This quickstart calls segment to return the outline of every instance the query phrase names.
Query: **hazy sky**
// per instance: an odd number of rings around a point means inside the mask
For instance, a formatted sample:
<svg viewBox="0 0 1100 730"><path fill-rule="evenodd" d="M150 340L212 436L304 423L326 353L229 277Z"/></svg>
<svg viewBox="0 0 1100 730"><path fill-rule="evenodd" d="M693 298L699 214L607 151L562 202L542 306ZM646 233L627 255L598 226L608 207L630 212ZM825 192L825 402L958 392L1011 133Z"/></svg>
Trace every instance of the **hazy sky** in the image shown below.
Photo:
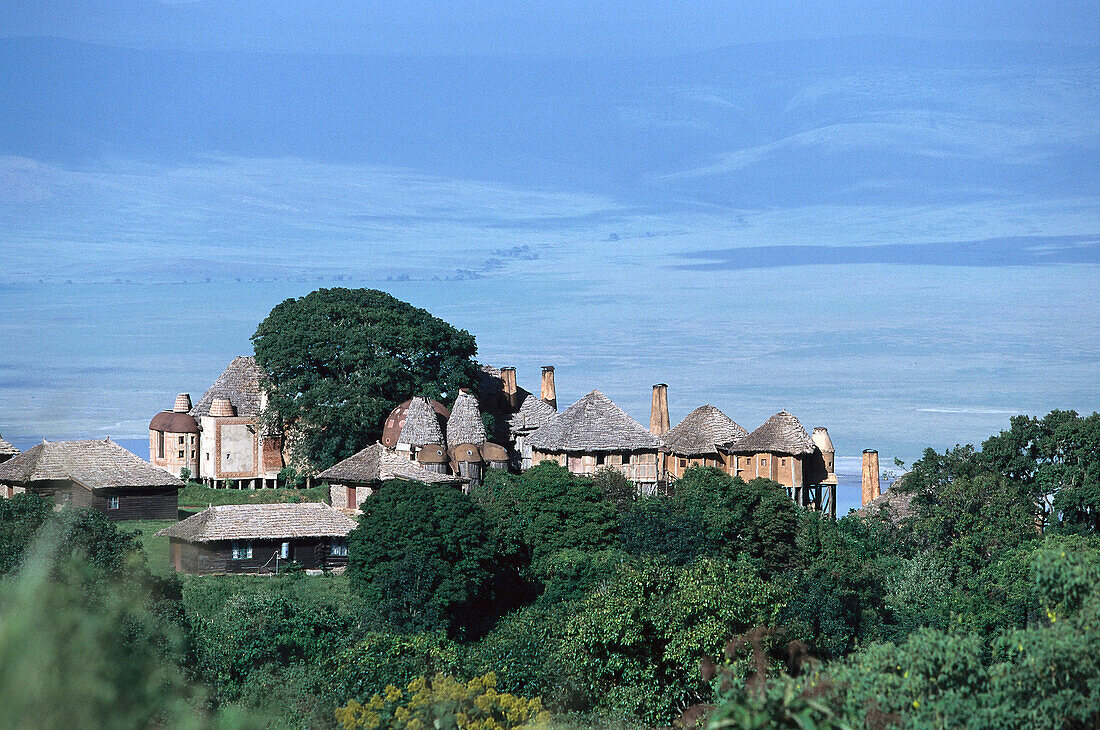
<svg viewBox="0 0 1100 730"><path fill-rule="evenodd" d="M149 2L0 2L0 304L0 433L22 438L92 435L141 436L149 417L182 390L200 393L233 355L247 352L254 325L281 299L336 284L383 287L475 333L483 361L519 366L529 388L541 364L557 364L562 402L599 387L644 422L651 383L669 382L673 419L709 400L750 429L784 406L812 425L828 425L841 454L854 460L864 447L912 460L925 447L979 440L1005 426L1011 413L1100 409L1100 45L1100 12L1095 2L909 3L576 3Z"/></svg>

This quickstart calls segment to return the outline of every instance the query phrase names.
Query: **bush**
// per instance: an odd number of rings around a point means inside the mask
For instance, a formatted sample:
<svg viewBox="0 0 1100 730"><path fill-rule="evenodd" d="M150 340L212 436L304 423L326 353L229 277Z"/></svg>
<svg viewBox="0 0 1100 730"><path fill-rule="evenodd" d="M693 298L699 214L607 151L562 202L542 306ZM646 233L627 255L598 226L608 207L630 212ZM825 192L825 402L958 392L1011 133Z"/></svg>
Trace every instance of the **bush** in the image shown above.
<svg viewBox="0 0 1100 730"><path fill-rule="evenodd" d="M484 730L506 730L547 725L550 718L537 697L530 699L496 691L496 678L492 673L464 682L441 674L430 678L417 678L402 689L391 685L364 704L353 700L336 711L336 718L344 729L387 727L415 730L450 727Z"/></svg>

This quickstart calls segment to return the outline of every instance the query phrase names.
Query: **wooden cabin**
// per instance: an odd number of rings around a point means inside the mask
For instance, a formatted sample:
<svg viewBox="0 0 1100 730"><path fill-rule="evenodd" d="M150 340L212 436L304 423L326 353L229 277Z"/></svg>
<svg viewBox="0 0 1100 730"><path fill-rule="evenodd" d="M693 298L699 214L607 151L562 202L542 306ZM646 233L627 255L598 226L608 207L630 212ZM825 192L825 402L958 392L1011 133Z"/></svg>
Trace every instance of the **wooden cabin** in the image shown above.
<svg viewBox="0 0 1100 730"><path fill-rule="evenodd" d="M68 505L91 508L101 512L112 521L177 519L178 513L178 490L185 485L176 477L150 464L107 438L103 440L44 442L0 464L0 496L10 497L23 492L36 493L51 500L59 506Z"/></svg>
<svg viewBox="0 0 1100 730"><path fill-rule="evenodd" d="M336 508L357 512L360 505L378 489L392 482L448 483L459 486L465 483L464 479L426 469L420 464L395 451L377 443L340 462L319 474L317 479L329 482L330 503Z"/></svg>
<svg viewBox="0 0 1100 730"><path fill-rule="evenodd" d="M323 502L213 506L155 534L169 539L169 563L176 571L194 574L247 573L274 573L291 560L301 564L307 569L330 569L346 566L348 558L347 536L357 525L353 519Z"/></svg>
<svg viewBox="0 0 1100 730"><path fill-rule="evenodd" d="M530 434L525 440L532 450L532 465L548 460L556 462L578 475L591 475L600 468L609 467L616 469L638 486L641 492L652 492L663 478L659 454L662 444L661 440L628 415L601 392L594 390L572 405L547 424Z"/></svg>

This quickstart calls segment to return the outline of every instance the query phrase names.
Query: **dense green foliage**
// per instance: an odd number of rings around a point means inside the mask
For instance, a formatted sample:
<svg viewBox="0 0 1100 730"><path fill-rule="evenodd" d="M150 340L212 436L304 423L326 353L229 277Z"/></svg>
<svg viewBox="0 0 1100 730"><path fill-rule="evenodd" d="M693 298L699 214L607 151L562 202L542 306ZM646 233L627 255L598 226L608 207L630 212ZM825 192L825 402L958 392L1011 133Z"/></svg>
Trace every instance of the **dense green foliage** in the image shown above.
<svg viewBox="0 0 1100 730"><path fill-rule="evenodd" d="M474 386L476 344L473 336L421 310L376 289L320 289L298 299L289 299L277 305L259 325L252 338L258 362L268 376L264 384L268 394L268 418L272 426L292 429L295 459L321 470L379 440L384 419L393 406L417 394L439 399L456 396L459 387Z"/></svg>
<svg viewBox="0 0 1100 730"><path fill-rule="evenodd" d="M910 497L908 516L856 514L832 521L796 508L778 485L761 480L746 483L711 469L689 469L669 497L636 498L609 472L582 479L551 463L516 476L492 471L470 496L450 487L400 483L373 494L351 539L348 575L157 577L149 572L137 537L88 510L61 510L31 495L0 501L0 725L334 728L339 720L347 727L432 723L519 725L550 711L564 724L621 727L700 722L714 728L1084 728L1100 726L1100 552L1096 418L1056 411L1043 419L1014 418L1010 429L982 444L926 453L892 489Z"/></svg>
<svg viewBox="0 0 1100 730"><path fill-rule="evenodd" d="M326 486L320 485L307 489L280 488L274 489L231 489L210 487L191 482L178 492L178 504L181 509L201 510L213 505L327 501L328 497L328 490Z"/></svg>
<svg viewBox="0 0 1100 730"><path fill-rule="evenodd" d="M382 489L364 503L359 525L349 536L349 576L352 586L369 604L376 606L388 625L399 630L448 630L458 634L470 627L485 610L485 598L492 581L497 550L495 531L481 506L450 485L396 482Z"/></svg>

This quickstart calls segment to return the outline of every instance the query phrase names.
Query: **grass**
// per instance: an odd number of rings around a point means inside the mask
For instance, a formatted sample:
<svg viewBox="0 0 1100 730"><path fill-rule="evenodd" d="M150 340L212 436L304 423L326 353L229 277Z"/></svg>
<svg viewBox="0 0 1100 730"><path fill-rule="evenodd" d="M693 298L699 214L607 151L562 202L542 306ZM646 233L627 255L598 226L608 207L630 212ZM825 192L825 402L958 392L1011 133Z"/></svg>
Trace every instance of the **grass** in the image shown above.
<svg viewBox="0 0 1100 730"><path fill-rule="evenodd" d="M214 619L228 599L251 595L282 595L298 606L312 606L321 603L330 603L347 612L361 613L361 602L350 590L347 575L317 575L309 576L300 574L295 576L215 575L198 576L192 575L180 575L184 582L183 599L188 614L206 619Z"/></svg>
<svg viewBox="0 0 1100 730"><path fill-rule="evenodd" d="M155 536L156 532L175 523L171 520L135 520L116 523L120 531L127 532L142 531L139 539L142 547L147 557L149 568L153 573L166 574L173 572L169 564L169 547L168 538Z"/></svg>
<svg viewBox="0 0 1100 730"><path fill-rule="evenodd" d="M212 505L251 504L294 502L305 502L328 501L328 489L325 484L307 489L240 489L212 488L191 482L179 492L179 508L191 510L200 510Z"/></svg>

